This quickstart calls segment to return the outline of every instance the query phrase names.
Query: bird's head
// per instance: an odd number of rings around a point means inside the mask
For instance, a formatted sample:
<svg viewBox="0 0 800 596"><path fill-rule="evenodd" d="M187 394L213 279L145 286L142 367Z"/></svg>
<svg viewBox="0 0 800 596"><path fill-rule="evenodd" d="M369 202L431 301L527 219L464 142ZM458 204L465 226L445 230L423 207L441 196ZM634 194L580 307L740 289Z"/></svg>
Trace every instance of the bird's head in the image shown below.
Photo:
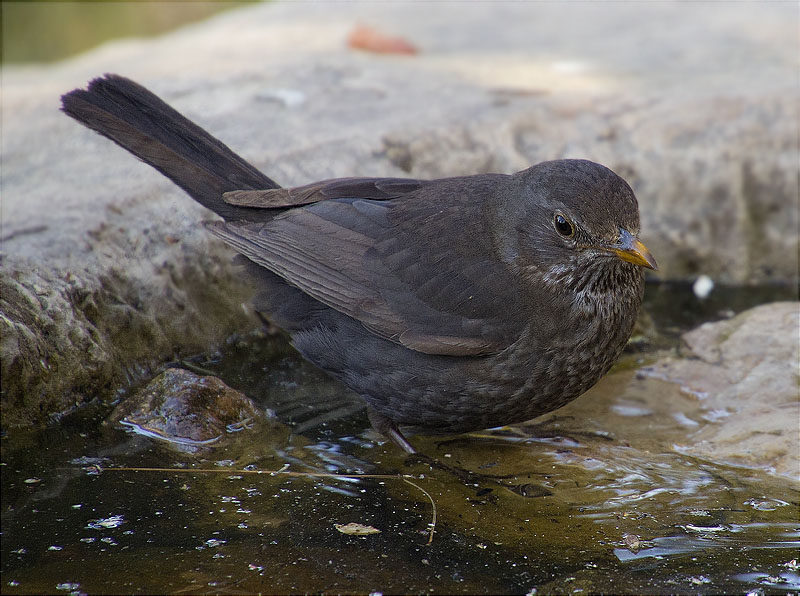
<svg viewBox="0 0 800 596"><path fill-rule="evenodd" d="M493 220L494 241L502 260L523 276L550 285L565 285L581 289L592 283L600 291L605 284L641 282L642 268L657 269L655 258L638 238L639 228L638 203L629 185L611 170L594 162L583 160L558 160L541 163L513 175L507 187L495 197Z"/></svg>

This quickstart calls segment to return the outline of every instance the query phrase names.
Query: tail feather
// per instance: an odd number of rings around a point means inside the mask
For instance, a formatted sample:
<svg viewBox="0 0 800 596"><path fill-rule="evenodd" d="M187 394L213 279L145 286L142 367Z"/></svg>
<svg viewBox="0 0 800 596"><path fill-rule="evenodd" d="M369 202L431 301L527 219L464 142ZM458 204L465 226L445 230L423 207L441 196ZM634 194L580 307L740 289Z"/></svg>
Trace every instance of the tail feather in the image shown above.
<svg viewBox="0 0 800 596"><path fill-rule="evenodd" d="M107 75L90 82L87 90L76 89L62 96L62 110L68 115L118 144L165 175L197 201L227 220L242 220L259 221L272 218L275 214L272 210L256 209L226 204L222 199L223 193L235 190L259 190L279 188L278 184L252 166L207 132L183 116L145 88L126 78L116 75Z"/></svg>

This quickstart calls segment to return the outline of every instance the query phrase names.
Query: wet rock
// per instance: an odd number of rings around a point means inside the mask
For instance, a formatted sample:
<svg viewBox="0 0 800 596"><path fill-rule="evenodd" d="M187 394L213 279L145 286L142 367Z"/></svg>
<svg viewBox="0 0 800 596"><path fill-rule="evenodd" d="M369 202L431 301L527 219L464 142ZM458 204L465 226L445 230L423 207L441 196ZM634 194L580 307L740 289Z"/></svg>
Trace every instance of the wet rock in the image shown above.
<svg viewBox="0 0 800 596"><path fill-rule="evenodd" d="M584 157L608 164L632 183L642 206L644 238L658 257L664 278L696 277L701 272L720 282L796 280L797 268L796 11L789 4L709 6L648 3L635 6L583 5L579 9L556 3L464 4L455 15L446 5L419 7L412 4L317 4L313 11L294 3L268 3L234 11L156 39L110 43L78 57L49 66L3 66L3 219L0 336L3 426L34 424L99 394L105 396L177 353L195 353L260 324L247 307L249 293L228 261L231 254L197 224L211 214L189 200L161 176L58 112L58 95L106 72L118 72L144 83L281 183L291 184L344 175L436 177L488 171L514 171L548 158ZM347 48L347 35L359 21L406 39L421 51L411 58L369 54Z"/></svg>
<svg viewBox="0 0 800 596"><path fill-rule="evenodd" d="M119 406L110 419L132 428L135 432L166 441L179 448L190 450L204 446L219 445L227 433L240 431L265 419L265 413L251 400L239 391L233 389L215 377L198 375L187 370L170 368L156 377Z"/></svg>
<svg viewBox="0 0 800 596"><path fill-rule="evenodd" d="M800 328L800 304L791 302L763 305L744 312L729 320L705 324L683 336L688 350L679 357L668 357L642 370L647 374L679 385L683 394L696 400L704 413L686 442L677 446L682 452L717 461L727 461L735 464L768 468L775 473L800 480L800 440L797 435L800 418L800 374L797 367L800 362L798 335Z"/></svg>

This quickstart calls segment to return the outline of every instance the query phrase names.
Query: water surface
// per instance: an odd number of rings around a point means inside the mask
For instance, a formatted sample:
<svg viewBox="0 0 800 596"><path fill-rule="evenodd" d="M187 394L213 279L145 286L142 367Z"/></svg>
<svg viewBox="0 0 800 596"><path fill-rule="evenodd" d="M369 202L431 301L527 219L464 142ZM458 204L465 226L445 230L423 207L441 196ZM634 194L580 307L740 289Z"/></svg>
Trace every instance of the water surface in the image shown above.
<svg viewBox="0 0 800 596"><path fill-rule="evenodd" d="M521 426L452 437L412 437L422 455L409 457L371 432L358 399L284 348L281 336L237 338L219 354L192 359L192 365L213 371L265 407L274 417L231 431L219 445L193 451L140 435L116 424L103 424L114 404L99 403L71 414L43 431L11 431L2 440L2 593L169 593L320 592L555 593L605 592L780 593L800 590L798 484L757 470L688 457L676 449L702 414L701 405L665 381L637 374L638 367L675 342L679 331L770 299L794 297L789 289L733 290L701 303L685 287L649 286L646 306L653 327L634 343L618 367L587 394L561 410ZM363 536L341 533L350 522L379 530ZM279 475L254 474L259 470L283 470Z"/></svg>

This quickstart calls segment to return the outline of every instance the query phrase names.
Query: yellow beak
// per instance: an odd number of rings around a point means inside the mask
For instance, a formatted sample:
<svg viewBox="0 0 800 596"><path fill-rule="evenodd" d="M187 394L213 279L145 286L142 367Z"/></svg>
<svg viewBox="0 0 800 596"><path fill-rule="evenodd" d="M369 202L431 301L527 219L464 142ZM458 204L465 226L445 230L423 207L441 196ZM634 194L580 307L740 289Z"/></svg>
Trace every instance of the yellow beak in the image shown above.
<svg viewBox="0 0 800 596"><path fill-rule="evenodd" d="M644 244L635 237L625 230L621 230L621 233L619 242L609 247L619 258L633 264L654 270L658 270L658 266L654 257Z"/></svg>

